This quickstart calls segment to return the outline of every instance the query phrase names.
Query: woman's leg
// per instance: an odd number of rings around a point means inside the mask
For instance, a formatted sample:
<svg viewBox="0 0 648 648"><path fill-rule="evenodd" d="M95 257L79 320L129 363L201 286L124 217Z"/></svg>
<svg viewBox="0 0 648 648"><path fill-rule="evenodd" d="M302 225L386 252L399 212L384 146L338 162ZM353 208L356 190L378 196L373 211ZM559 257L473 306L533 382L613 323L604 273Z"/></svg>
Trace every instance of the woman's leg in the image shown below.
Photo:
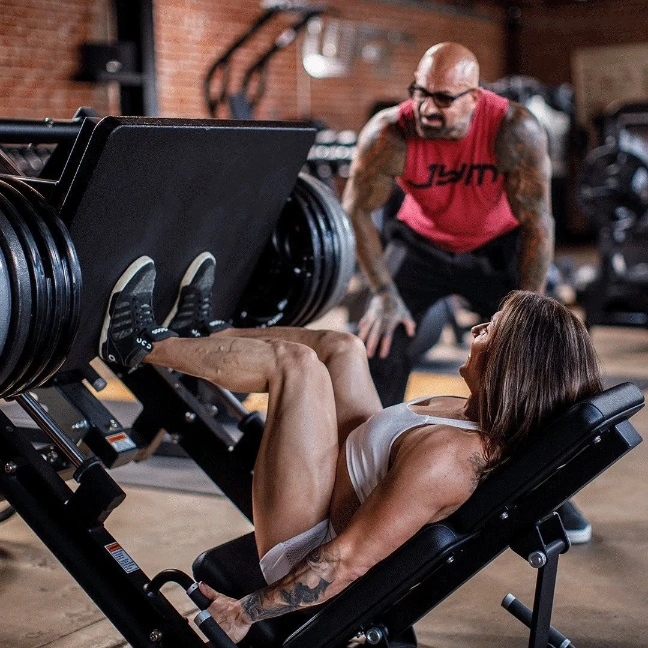
<svg viewBox="0 0 648 648"><path fill-rule="evenodd" d="M380 401L370 375L365 346L357 336L348 333L325 330L314 330L302 328L280 327L272 327L265 329L231 329L212 335L215 340L222 336L233 335L260 340L283 340L306 345L315 351L320 361L325 364L331 378L336 407L336 414L341 446L348 435L357 426L382 409Z"/></svg>
<svg viewBox="0 0 648 648"><path fill-rule="evenodd" d="M280 340L268 340L234 337L220 333L209 338L190 339L171 338L155 344L145 362L172 368L187 374L203 378L231 391L269 392L269 403L266 423L254 471L253 484L253 510L257 548L261 557L273 546L306 530L328 517L339 449L333 390L329 373L313 350L304 345Z"/></svg>

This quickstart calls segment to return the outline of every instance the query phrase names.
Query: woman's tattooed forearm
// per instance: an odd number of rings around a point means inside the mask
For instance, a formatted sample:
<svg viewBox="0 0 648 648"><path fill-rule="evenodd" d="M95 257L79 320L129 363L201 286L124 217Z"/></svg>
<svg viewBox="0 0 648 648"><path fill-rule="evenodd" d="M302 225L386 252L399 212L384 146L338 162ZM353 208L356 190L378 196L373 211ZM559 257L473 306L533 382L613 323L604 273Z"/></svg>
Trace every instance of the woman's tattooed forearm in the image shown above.
<svg viewBox="0 0 648 648"><path fill-rule="evenodd" d="M304 607L323 602L325 593L335 578L335 569L333 563L325 557L324 553L320 547L311 552L293 571L277 583L253 593L241 599L242 608L252 622L274 617Z"/></svg>

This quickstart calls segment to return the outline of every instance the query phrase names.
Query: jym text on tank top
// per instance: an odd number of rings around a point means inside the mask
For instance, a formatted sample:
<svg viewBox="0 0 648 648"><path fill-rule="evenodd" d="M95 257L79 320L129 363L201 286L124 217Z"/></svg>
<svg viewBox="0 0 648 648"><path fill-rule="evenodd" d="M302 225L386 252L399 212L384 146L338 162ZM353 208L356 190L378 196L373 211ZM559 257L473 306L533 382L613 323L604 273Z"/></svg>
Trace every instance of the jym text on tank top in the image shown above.
<svg viewBox="0 0 648 648"><path fill-rule="evenodd" d="M458 140L438 139L424 139L417 135L414 124L414 106L411 99L399 105L398 125L407 145L405 171L397 181L407 195L397 217L415 231L443 250L456 253L469 252L516 228L519 224L512 212L506 195L504 175L498 171L495 150L496 137L509 105L508 100L484 89L477 103L467 137Z"/></svg>

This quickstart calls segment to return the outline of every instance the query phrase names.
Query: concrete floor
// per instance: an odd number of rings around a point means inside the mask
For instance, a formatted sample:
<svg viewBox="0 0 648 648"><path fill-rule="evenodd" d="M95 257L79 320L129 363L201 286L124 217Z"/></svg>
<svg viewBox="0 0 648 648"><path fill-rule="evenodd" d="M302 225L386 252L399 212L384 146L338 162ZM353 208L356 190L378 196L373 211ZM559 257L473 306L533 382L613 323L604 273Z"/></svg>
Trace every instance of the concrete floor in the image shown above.
<svg viewBox="0 0 648 648"><path fill-rule="evenodd" d="M586 488L575 499L592 523L595 536L590 544L574 547L561 559L553 622L579 648L645 648L648 644L648 488L646 474L648 443L644 443ZM118 633L21 519L15 516L0 526L0 648L112 648L125 645ZM149 576L172 566L189 572L192 561L201 551L249 531L250 526L228 501L219 496L131 486L126 501L111 515L106 526ZM519 556L507 551L416 625L420 644L432 648L521 648L529 643L522 625L498 606L509 591L528 604L532 603L535 573ZM645 389L648 384L648 332L643 330L599 328L592 333L609 381L634 379ZM454 377L426 373L413 376L408 396L426 393L461 393L461 383ZM433 354L443 360L457 360L465 351L442 344ZM179 588L169 588L168 595L184 614L192 610ZM648 437L648 407L634 417L633 424L644 437Z"/></svg>

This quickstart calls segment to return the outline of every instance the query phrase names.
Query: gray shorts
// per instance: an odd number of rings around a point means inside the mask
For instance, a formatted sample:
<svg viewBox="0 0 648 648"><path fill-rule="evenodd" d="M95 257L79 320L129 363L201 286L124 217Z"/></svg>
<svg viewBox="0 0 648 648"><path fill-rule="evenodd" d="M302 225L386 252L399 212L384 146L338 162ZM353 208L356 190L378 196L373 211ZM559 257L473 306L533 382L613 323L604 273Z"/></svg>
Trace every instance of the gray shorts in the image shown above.
<svg viewBox="0 0 648 648"><path fill-rule="evenodd" d="M279 580L291 571L293 567L305 558L311 551L333 539L336 535L331 523L327 518L310 529L296 536L274 546L260 559L260 567L267 583L271 584Z"/></svg>

